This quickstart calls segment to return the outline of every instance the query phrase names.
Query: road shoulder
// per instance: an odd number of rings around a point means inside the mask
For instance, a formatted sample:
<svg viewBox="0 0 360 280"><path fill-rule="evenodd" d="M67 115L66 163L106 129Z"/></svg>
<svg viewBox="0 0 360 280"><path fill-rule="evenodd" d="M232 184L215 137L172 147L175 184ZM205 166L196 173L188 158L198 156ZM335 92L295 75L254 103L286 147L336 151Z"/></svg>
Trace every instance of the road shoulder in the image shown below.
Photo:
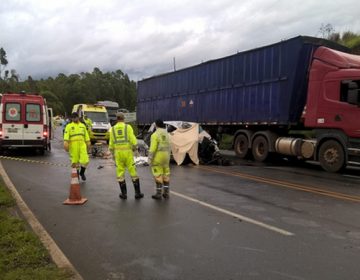
<svg viewBox="0 0 360 280"><path fill-rule="evenodd" d="M39 238L45 247L48 251L51 257L54 262L59 268L71 271L73 275L72 279L77 280L81 280L83 279L77 271L52 238L38 220L29 208L16 189L16 188L8 176L0 161L0 175L3 179L6 186L11 193L15 200L17 205L28 224L29 224L34 232Z"/></svg>

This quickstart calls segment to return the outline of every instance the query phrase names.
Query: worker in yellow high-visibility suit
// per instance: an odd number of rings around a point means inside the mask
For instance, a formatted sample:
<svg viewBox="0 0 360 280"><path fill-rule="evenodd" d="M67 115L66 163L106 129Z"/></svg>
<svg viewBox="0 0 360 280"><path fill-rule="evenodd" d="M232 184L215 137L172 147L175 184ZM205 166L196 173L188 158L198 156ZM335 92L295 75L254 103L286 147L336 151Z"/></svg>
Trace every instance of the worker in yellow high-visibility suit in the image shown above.
<svg viewBox="0 0 360 280"><path fill-rule="evenodd" d="M64 148L69 154L72 166L74 168L81 169L78 172L78 174L84 182L86 180L85 171L87 166L89 162L88 152L87 152L90 145L90 140L88 132L85 125L79 121L79 115L75 112L71 114L71 118L72 122L66 125L64 133Z"/></svg>
<svg viewBox="0 0 360 280"><path fill-rule="evenodd" d="M140 182L138 177L136 168L134 160L134 156L133 151L137 152L137 140L134 134L132 127L129 125L124 123L124 113L117 113L117 123L111 128L110 132L109 149L114 156L116 164L116 170L117 180L119 184L121 193L119 196L122 199L127 199L127 190L125 178L125 173L126 169L127 169L131 177L135 191L135 199L140 199L144 197L144 193L141 193L140 186Z"/></svg>
<svg viewBox="0 0 360 280"><path fill-rule="evenodd" d="M156 193L151 197L154 199L161 199L163 196L165 199L169 198L170 190L169 191L170 177L170 165L169 167L170 159L170 145L169 136L165 128L165 126L162 120L156 120L155 123L156 127L156 131L151 135L151 140L149 152L149 163L151 166L151 170L155 180L156 186Z"/></svg>
<svg viewBox="0 0 360 280"><path fill-rule="evenodd" d="M88 131L89 136L90 136L92 132L92 128L93 124L90 118L88 118L87 114L86 116L85 114L83 119Z"/></svg>

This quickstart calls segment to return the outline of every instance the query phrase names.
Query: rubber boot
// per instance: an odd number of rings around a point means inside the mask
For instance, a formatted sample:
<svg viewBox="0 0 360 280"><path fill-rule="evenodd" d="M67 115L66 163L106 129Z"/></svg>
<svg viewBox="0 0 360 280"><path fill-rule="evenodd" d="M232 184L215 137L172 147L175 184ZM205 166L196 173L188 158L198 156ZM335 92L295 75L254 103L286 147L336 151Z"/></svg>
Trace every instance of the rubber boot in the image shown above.
<svg viewBox="0 0 360 280"><path fill-rule="evenodd" d="M162 193L163 198L168 199L169 197L170 191L169 187L169 183L164 183L163 190L163 195Z"/></svg>
<svg viewBox="0 0 360 280"><path fill-rule="evenodd" d="M152 196L153 199L160 200L162 197L162 184L158 183L156 185L156 193L153 195Z"/></svg>
<svg viewBox="0 0 360 280"><path fill-rule="evenodd" d="M127 190L126 183L125 181L123 182L119 182L120 190L121 190L121 194L119 194L119 197L124 200L128 199L127 198Z"/></svg>
<svg viewBox="0 0 360 280"><path fill-rule="evenodd" d="M135 199L140 199L144 197L144 195L142 192L141 194L140 185L139 179L137 179L133 181L134 188L135 192Z"/></svg>
<svg viewBox="0 0 360 280"><path fill-rule="evenodd" d="M86 181L86 179L85 172L86 168L82 166L81 167L79 174L82 180L85 181Z"/></svg>

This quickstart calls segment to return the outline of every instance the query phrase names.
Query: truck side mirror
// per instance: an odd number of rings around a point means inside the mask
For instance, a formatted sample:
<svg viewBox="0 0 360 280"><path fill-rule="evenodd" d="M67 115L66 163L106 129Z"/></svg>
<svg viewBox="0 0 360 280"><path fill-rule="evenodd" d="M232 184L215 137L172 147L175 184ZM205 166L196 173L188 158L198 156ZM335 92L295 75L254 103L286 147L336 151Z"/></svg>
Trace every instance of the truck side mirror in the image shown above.
<svg viewBox="0 0 360 280"><path fill-rule="evenodd" d="M348 91L347 102L350 104L356 105L360 106L360 98L359 100L360 89L349 89Z"/></svg>

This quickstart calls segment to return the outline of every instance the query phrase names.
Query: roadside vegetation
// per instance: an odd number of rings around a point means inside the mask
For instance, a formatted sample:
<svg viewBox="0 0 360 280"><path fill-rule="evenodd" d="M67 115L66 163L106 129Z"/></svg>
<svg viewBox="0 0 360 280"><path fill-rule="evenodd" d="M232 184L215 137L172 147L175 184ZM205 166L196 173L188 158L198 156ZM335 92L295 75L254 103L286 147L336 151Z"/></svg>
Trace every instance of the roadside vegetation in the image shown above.
<svg viewBox="0 0 360 280"><path fill-rule="evenodd" d="M84 72L77 74L66 75L60 72L56 77L49 77L45 79L36 80L29 76L21 79L15 70L5 70L3 76L0 70L0 92L19 92L24 91L30 93L40 93L47 101L47 105L53 109L55 115L62 115L71 113L72 106L75 104L87 103L85 104L94 104L98 101L105 100L109 100L117 102L120 107L134 112L136 104L136 83L129 79L128 75L124 73L120 70L116 70L111 72L102 72L99 68L95 67L92 72ZM5 61L1 58L6 58L6 52L0 47L0 61ZM0 63L0 69L5 67Z"/></svg>
<svg viewBox="0 0 360 280"><path fill-rule="evenodd" d="M221 140L219 144L219 149L224 150L232 150L232 144L234 137L233 135L225 134L223 134L221 138Z"/></svg>
<svg viewBox="0 0 360 280"><path fill-rule="evenodd" d="M26 223L10 213L14 213L15 202L8 191L4 186L0 181L0 279L5 280L45 280L45 279L60 280L71 279L71 274L58 268L52 262L49 254L36 235L27 228Z"/></svg>

